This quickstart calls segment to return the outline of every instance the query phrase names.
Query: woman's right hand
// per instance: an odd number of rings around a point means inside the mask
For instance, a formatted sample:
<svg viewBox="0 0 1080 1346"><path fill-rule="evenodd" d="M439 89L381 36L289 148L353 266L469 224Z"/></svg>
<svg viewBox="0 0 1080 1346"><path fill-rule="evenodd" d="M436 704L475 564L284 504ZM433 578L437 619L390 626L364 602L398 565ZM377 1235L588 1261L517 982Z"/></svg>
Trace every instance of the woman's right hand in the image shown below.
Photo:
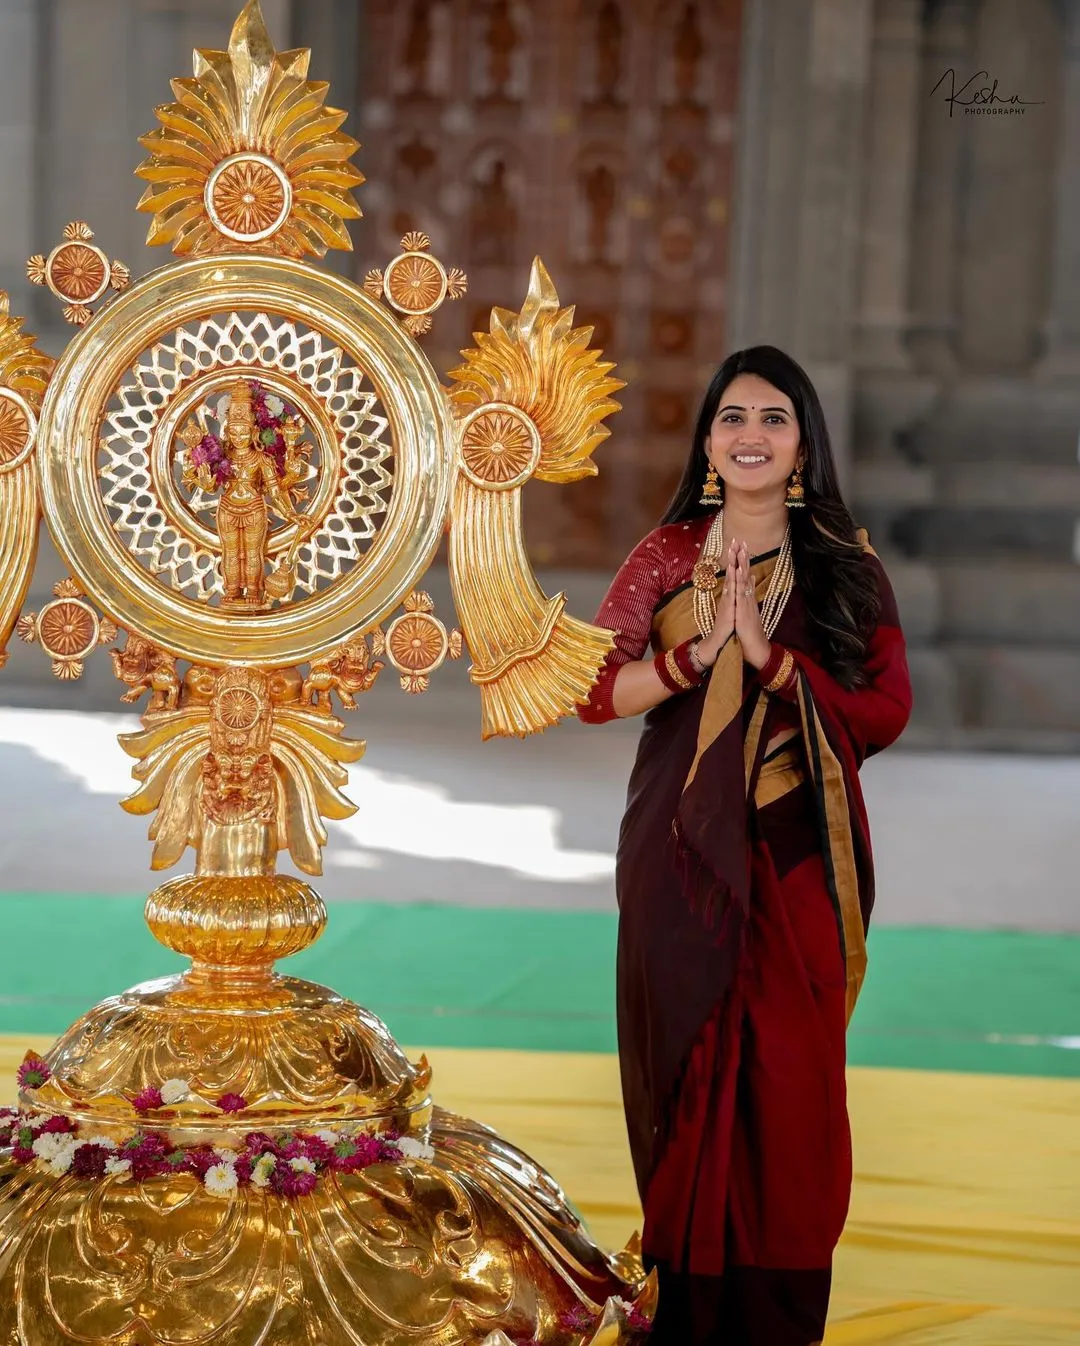
<svg viewBox="0 0 1080 1346"><path fill-rule="evenodd" d="M715 621L711 632L698 642L695 652L700 663L707 668L715 663L720 651L735 631L735 602L737 551L738 544L734 540L729 544L724 558L725 572L722 589L717 604Z"/></svg>

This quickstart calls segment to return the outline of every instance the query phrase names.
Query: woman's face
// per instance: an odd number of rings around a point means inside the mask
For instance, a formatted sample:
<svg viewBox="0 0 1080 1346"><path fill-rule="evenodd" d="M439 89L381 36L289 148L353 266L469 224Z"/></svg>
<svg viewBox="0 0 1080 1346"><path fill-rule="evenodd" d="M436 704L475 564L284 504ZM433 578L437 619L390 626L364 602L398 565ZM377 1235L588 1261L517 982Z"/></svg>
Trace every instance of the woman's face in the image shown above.
<svg viewBox="0 0 1080 1346"><path fill-rule="evenodd" d="M801 459L800 445L801 433L792 402L785 394L757 375L739 374L723 393L705 445L707 456L727 488L749 493L784 493L788 479Z"/></svg>

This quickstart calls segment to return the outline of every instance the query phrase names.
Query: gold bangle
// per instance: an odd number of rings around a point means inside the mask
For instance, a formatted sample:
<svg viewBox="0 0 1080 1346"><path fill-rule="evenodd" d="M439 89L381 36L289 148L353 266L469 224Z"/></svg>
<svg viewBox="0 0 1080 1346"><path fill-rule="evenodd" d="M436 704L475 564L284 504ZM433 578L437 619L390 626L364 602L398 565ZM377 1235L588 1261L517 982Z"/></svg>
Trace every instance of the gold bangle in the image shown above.
<svg viewBox="0 0 1080 1346"><path fill-rule="evenodd" d="M785 650L781 662L779 670L773 678L765 684L765 689L770 692L777 692L785 686L794 672L795 662L790 651Z"/></svg>
<svg viewBox="0 0 1080 1346"><path fill-rule="evenodd" d="M676 660L674 649L666 652L664 659L665 666L673 682L683 690L691 690L696 684L686 677Z"/></svg>

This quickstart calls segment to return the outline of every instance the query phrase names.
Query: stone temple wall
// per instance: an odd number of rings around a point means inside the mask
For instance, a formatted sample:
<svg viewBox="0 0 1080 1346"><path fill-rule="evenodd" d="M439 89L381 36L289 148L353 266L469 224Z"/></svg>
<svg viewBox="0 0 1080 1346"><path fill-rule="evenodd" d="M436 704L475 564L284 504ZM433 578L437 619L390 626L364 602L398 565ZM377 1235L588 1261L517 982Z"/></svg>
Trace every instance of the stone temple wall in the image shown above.
<svg viewBox="0 0 1080 1346"><path fill-rule="evenodd" d="M389 260L406 228L424 229L443 260L470 273L469 295L442 310L425 344L438 368L446 370L493 304L518 306L535 252L630 382L595 479L566 489L538 486L527 494L529 535L536 562L592 570L580 592L592 593L658 516L683 461L700 392L727 349L763 340L785 347L810 370L826 405L849 499L894 578L909 638L918 705L909 744L1080 751L1080 466L1080 0L302 0L262 0L276 40L314 48L313 72L332 81L331 102L351 109L365 175L354 255L328 259L357 277ZM85 0L0 0L0 285L53 349L62 339L49 297L25 282L24 258L49 247L69 218L87 218L105 249L141 272L165 260L144 249L145 217L136 216L138 139L195 45L223 46L239 0L94 0L91 24ZM46 668L16 652L1 692L25 703L52 698ZM950 109L942 78L952 68L957 86L985 70ZM994 83L998 106L971 110L961 100Z"/></svg>

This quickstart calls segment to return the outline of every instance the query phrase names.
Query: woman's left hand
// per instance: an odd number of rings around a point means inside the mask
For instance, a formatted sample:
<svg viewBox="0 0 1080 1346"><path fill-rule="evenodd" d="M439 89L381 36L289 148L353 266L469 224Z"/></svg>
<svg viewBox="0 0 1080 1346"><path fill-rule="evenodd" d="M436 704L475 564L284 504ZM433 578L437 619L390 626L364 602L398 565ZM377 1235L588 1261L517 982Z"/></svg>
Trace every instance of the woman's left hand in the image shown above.
<svg viewBox="0 0 1080 1346"><path fill-rule="evenodd" d="M762 669L768 661L771 653L771 646L763 628L760 611L754 593L754 580L752 575L748 550L745 543L739 543L736 568L735 613L735 632L739 639L746 662L756 669Z"/></svg>

